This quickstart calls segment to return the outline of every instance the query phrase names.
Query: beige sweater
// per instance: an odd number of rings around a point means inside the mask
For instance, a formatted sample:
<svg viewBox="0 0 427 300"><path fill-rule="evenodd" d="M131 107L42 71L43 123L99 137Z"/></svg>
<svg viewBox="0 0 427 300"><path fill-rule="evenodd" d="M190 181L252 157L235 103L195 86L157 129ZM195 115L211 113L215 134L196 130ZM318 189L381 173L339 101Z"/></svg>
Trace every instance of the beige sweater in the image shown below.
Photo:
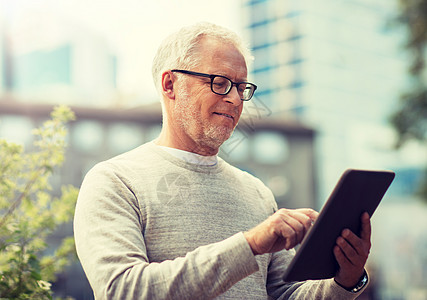
<svg viewBox="0 0 427 300"><path fill-rule="evenodd" d="M151 142L96 166L85 177L78 199L75 213L74 228L77 251L83 267L97 299L271 299L353 299L357 296L341 288L332 280L285 283L282 279L283 272L294 255L294 251L283 251L254 257L242 232L248 230L264 220L277 209L272 193L257 178L232 166L220 159L216 166L204 166L187 163L171 155Z"/></svg>

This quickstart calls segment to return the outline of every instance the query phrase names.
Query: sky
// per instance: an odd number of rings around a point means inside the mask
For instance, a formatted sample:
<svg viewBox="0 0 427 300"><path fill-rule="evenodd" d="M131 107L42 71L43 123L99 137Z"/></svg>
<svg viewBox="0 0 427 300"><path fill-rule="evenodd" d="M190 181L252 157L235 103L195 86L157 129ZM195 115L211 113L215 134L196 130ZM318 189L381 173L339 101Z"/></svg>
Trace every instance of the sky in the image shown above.
<svg viewBox="0 0 427 300"><path fill-rule="evenodd" d="M54 47L74 32L89 31L105 39L112 51L117 54L119 62L118 69L118 88L126 93L145 93L148 98L157 96L151 78L151 63L158 46L166 36L184 26L200 21L212 22L229 28L242 35L242 15L239 11L240 0L231 1L227 0L207 1L195 0L174 1L170 0L55 0L0 0L0 15L8 21L8 30L14 38L14 50L27 52L29 47Z"/></svg>

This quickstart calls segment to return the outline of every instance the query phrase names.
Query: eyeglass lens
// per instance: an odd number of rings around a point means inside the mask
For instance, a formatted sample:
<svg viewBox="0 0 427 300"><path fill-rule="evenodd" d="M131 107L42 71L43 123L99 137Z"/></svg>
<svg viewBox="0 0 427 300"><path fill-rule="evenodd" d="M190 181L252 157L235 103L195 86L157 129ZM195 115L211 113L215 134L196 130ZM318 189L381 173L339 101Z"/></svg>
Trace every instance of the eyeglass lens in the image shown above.
<svg viewBox="0 0 427 300"><path fill-rule="evenodd" d="M224 95L230 92L230 91L232 87L232 82L228 79L222 76L218 76L213 79L212 84L212 88L214 92L220 94ZM242 100L247 100L251 98L253 93L253 88L250 84L242 83L237 86L238 91L239 95Z"/></svg>

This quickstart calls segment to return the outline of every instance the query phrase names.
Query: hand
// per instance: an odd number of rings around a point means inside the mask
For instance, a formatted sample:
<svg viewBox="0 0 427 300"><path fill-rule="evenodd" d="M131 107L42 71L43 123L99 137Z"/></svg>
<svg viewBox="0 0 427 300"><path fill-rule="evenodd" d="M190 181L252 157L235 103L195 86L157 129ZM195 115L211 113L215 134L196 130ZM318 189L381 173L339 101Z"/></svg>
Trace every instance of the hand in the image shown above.
<svg viewBox="0 0 427 300"><path fill-rule="evenodd" d="M312 209L306 208L304 209L297 209L293 210L289 209L281 209L279 210L257 226L244 234L254 254L256 255L275 252L284 249L288 250L294 247L301 242L304 237L319 214Z"/></svg>
<svg viewBox="0 0 427 300"><path fill-rule="evenodd" d="M348 229L344 229L341 236L337 238L337 244L334 248L334 254L340 267L335 279L339 284L346 288L351 288L357 284L363 274L365 264L370 252L371 244L371 226L369 214L366 211L361 218L361 223L362 225L360 238Z"/></svg>

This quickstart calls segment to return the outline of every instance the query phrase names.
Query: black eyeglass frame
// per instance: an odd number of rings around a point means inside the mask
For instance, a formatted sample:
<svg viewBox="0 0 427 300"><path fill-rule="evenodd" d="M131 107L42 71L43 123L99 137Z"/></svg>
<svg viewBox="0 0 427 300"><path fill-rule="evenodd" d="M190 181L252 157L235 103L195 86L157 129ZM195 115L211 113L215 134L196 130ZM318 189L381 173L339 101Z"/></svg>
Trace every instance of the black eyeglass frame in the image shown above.
<svg viewBox="0 0 427 300"><path fill-rule="evenodd" d="M255 84L248 82L234 82L230 79L224 76L220 75L209 74L191 71L178 69L172 69L171 72L176 72L190 75L206 77L206 78L210 78L211 82L210 83L211 91L216 94L219 95L226 95L232 90L233 86L236 86L237 90L238 90L240 84L244 84L253 86L253 90L251 95L249 99L245 99L239 98L243 101L249 101L253 96L257 87ZM213 90L213 82L216 77L220 77L225 79L231 82L231 83L230 87L228 91L224 93L219 93Z"/></svg>

